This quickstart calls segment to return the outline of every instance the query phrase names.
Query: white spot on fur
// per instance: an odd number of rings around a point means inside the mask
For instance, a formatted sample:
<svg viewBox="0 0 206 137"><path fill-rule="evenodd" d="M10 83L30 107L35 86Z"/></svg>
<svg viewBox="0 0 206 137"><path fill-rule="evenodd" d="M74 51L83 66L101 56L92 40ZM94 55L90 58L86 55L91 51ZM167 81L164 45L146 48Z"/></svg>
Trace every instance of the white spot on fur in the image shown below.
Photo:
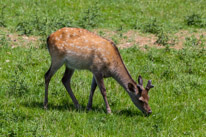
<svg viewBox="0 0 206 137"><path fill-rule="evenodd" d="M62 49L64 48L60 46L57 48Z"/></svg>
<svg viewBox="0 0 206 137"><path fill-rule="evenodd" d="M59 37L56 37L56 40L59 41L60 40Z"/></svg>
<svg viewBox="0 0 206 137"><path fill-rule="evenodd" d="M75 46L75 48L80 49L80 47L79 46Z"/></svg>
<svg viewBox="0 0 206 137"><path fill-rule="evenodd" d="M67 53L70 54L78 56L79 56L83 55L74 51L68 50L67 50Z"/></svg>
<svg viewBox="0 0 206 137"><path fill-rule="evenodd" d="M101 48L97 48L98 51L102 52L102 49Z"/></svg>
<svg viewBox="0 0 206 137"><path fill-rule="evenodd" d="M74 47L74 44L72 43L69 45L72 47Z"/></svg>

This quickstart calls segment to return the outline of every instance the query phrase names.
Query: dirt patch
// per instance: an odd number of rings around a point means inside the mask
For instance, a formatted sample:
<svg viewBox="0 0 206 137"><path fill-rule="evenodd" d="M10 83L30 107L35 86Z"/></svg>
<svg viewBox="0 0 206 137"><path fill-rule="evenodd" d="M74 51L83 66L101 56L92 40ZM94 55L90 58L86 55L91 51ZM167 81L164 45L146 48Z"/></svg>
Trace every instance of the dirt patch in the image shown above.
<svg viewBox="0 0 206 137"><path fill-rule="evenodd" d="M202 30L200 30L196 32L190 32L185 30L181 30L183 31L180 31L175 34L174 35L177 41L174 46L174 48L179 49L183 48L185 41L186 43L186 38L193 37L194 37L199 40L201 36L202 38L203 36L203 41L206 45L205 37L206 35L206 31Z"/></svg>
<svg viewBox="0 0 206 137"><path fill-rule="evenodd" d="M20 46L21 47L30 47L32 45L38 47L40 44L40 37L36 36L32 36L20 35L16 33L11 33L4 29L0 29L2 30L2 34L0 35L0 39L3 40L5 40L8 44L10 46L13 48Z"/></svg>
<svg viewBox="0 0 206 137"><path fill-rule="evenodd" d="M142 33L137 30L131 30L126 32L118 31L114 31L106 29L96 29L91 32L93 32L98 35L100 35L115 42L118 47L121 48L127 48L135 45L140 47L141 49L145 49L146 46L151 47L159 48L163 48L165 47L156 43L156 42L158 38L153 34L148 34ZM40 46L42 42L38 36L31 36L21 35L14 33L10 33L6 30L5 29L1 29L4 35L0 35L0 39L2 36L6 36L7 41L9 41L9 45L14 48L15 47L19 46L24 47L31 47L29 46L33 45L36 47ZM203 36L204 40L203 42L206 44L206 31L204 30L199 30L191 32L187 30L182 30L174 34L168 34L169 38L169 43L173 45L171 48L180 49L182 49L185 44L186 40L186 38L191 37L195 37L198 39Z"/></svg>
<svg viewBox="0 0 206 137"><path fill-rule="evenodd" d="M144 34L140 32L135 30L131 30L127 32L124 33L116 31L102 30L95 30L94 33L98 34L102 34L101 36L105 37L105 38L113 40L114 38L118 39L118 43L117 41L116 44L119 48L127 48L136 45L140 47L140 48L144 48L146 46L158 48L163 48L165 47L156 43L156 42L158 38L153 34ZM168 43L172 45L171 48L180 49L182 49L186 41L186 38L194 36L195 37L199 40L202 35L205 40L206 35L206 31L204 30L199 30L195 32L190 32L186 30L182 30L174 34L168 34L169 38L169 39ZM206 44L206 41L203 42ZM99 33L100 32L102 33Z"/></svg>
<svg viewBox="0 0 206 137"><path fill-rule="evenodd" d="M121 48L125 48L130 47L134 45L138 45L140 47L144 47L145 45L150 46L154 46L155 43L157 38L155 35L150 34L144 35L136 31L128 31L127 33L123 34L125 38L126 36L128 39L121 40L120 44L116 45ZM131 42L126 42L129 41Z"/></svg>
<svg viewBox="0 0 206 137"><path fill-rule="evenodd" d="M14 47L20 46L25 47L26 47L31 44L34 45L38 44L39 42L39 37L33 36L18 35L16 34L9 34L6 36L10 39L11 43L11 46Z"/></svg>

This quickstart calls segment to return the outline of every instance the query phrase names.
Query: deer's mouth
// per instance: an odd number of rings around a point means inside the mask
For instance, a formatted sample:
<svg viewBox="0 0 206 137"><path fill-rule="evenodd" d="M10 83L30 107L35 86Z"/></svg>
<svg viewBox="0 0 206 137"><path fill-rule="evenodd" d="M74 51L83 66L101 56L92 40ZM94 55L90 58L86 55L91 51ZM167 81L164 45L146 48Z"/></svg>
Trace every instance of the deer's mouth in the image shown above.
<svg viewBox="0 0 206 137"><path fill-rule="evenodd" d="M150 110L148 111L142 111L142 113L146 116L148 116L152 114L152 111Z"/></svg>

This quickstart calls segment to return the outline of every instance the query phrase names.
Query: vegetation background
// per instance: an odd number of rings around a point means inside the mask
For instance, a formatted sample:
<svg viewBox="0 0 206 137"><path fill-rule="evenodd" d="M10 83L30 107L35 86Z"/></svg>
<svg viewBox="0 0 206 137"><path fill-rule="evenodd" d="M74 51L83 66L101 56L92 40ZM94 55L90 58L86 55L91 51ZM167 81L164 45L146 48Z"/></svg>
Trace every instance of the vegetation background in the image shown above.
<svg viewBox="0 0 206 137"><path fill-rule="evenodd" d="M88 0L1 0L0 3L0 118L0 136L205 136L206 132L206 53L205 47L206 23L206 0L155 0L151 1L145 0ZM113 114L107 115L105 109L104 102L98 89L94 96L93 109L90 113L85 110L89 96L90 86L92 78L92 74L87 71L76 71L72 79L72 87L74 92L82 107L81 111L76 111L69 96L61 83L61 80L64 70L63 66L55 75L50 83L49 92L49 110L43 110L44 86L44 74L48 70L50 63L50 58L45 43L47 35L63 27L79 27L88 29L100 35L113 40L120 49L121 54L126 66L134 79L137 80L139 74L143 76L145 84L150 78L155 86L150 92L150 105L153 111L152 116L146 117L134 106L126 92L111 78L105 80L109 101ZM151 44L142 44L136 41L141 36L148 39L154 37L155 41ZM124 45L130 43L131 47L122 49L120 45ZM138 34L137 38L131 37ZM180 43L177 47L175 46L178 42ZM178 34L182 34L180 38Z"/></svg>

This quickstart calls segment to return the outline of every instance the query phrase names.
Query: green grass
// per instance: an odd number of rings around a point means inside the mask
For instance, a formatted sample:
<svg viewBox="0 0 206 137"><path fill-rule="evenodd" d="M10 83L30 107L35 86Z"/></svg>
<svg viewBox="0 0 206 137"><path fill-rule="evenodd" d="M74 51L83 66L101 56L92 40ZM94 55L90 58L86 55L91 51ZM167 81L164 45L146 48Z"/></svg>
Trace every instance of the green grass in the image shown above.
<svg viewBox="0 0 206 137"><path fill-rule="evenodd" d="M206 77L205 73L206 69L205 63L206 57L206 51L200 48L190 47L181 50L149 49L145 52L141 51L137 47L121 50L121 54L125 63L134 79L137 80L138 75L142 75L145 81L151 79L156 87L150 91L150 105L153 111L152 115L148 117L143 116L141 112L135 107L126 92L111 78L105 80L105 84L107 89L109 102L114 115L107 115L105 111L104 101L98 89L94 96L94 109L88 113L84 110L87 104L92 76L90 72L86 71L76 71L72 79L72 88L77 98L82 106L82 110L76 111L70 98L60 81L65 68L61 68L53 78L50 84L49 91L49 110L43 110L44 86L44 74L49 67L50 59L47 49L29 48L13 48L2 46L0 49L0 79L1 83L0 102L0 135L5 136L165 136L169 135L174 136L181 136L185 135L194 136L204 136L206 127L205 121L206 119L206 83L205 85Z"/></svg>
<svg viewBox="0 0 206 137"><path fill-rule="evenodd" d="M202 0L175 0L171 1L163 0L152 1L138 0L118 0L114 1L108 0L101 1L95 0L84 1L80 0L43 0L1 0L0 5L0 103L0 136L100 136L205 136L206 132L206 74L206 64L205 35L197 39L195 36L187 37L184 48L179 50L171 49L169 44L168 33L181 30L194 30L205 29L206 23L206 1ZM52 32L64 26L68 26L81 27L89 29L97 29L102 28L101 33L103 33L104 29L116 30L121 36L111 38L116 42L120 41L122 34L126 31L134 29L138 29L144 33L152 33L158 36L159 44L166 44L164 49L151 48L145 45L145 50L140 49L138 45L124 50L120 50L123 60L135 81L140 74L143 78L145 83L150 79L155 87L150 92L150 105L153 112L151 116L146 117L136 108L123 88L118 85L116 81L110 78L104 80L107 91L108 99L113 115L107 115L106 112L104 102L99 90L95 92L92 111L87 113L85 109L88 101L92 76L91 72L85 71L75 71L72 81L72 89L82 107L80 111L76 111L71 99L61 83L61 79L64 72L64 66L59 70L52 79L49 88L49 103L48 110L43 110L44 88L44 75L48 69L50 64L50 58L44 44L48 35ZM21 34L32 35L36 35L40 37L40 45L36 45L29 43L21 47L11 48L12 43L7 35L16 31Z"/></svg>
<svg viewBox="0 0 206 137"><path fill-rule="evenodd" d="M96 0L85 1L79 0L54 0L56 1L46 0L43 1L39 0L0 0L0 26L6 26L13 30L17 30L24 34L47 35L53 31L58 29L64 26L69 26L89 28L103 28L120 30L139 29L143 31L143 32L148 31L148 26L152 25L152 21L155 20L157 21L157 26L167 31L176 31L180 29L187 29L192 27L202 28L206 28L206 11L205 4L206 6L206 1L202 0L175 0L171 1L165 0L150 1L140 0L115 0L117 1L105 0L104 1Z"/></svg>

